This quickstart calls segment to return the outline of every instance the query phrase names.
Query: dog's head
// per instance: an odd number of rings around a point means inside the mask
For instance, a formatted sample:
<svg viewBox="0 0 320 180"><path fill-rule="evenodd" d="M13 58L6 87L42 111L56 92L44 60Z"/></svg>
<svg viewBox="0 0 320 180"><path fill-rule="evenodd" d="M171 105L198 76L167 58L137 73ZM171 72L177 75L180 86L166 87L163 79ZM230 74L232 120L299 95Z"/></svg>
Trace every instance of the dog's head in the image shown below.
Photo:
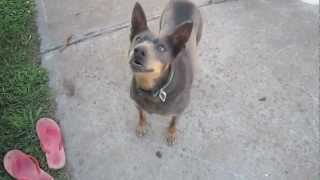
<svg viewBox="0 0 320 180"><path fill-rule="evenodd" d="M132 13L131 26L131 32L130 37L131 45L129 51L129 56L130 64L131 68L134 73L145 74L151 73L160 76L162 72L166 70L174 60L179 53L185 46L185 44L188 40L192 30L193 23L189 21L183 23L177 26L173 33L161 35L151 32L148 27L146 17L144 12L140 4L136 3Z"/></svg>

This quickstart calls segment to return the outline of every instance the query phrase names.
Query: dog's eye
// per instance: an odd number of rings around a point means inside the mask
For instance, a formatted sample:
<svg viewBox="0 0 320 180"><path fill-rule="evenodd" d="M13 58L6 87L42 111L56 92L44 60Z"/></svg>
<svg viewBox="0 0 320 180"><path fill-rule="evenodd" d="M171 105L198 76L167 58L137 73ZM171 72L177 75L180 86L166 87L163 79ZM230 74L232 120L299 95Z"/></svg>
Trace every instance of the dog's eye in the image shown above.
<svg viewBox="0 0 320 180"><path fill-rule="evenodd" d="M143 39L139 36L138 37L137 36L135 40L137 41L135 42L141 42L142 40Z"/></svg>
<svg viewBox="0 0 320 180"><path fill-rule="evenodd" d="M161 52L165 52L166 50L165 46L163 45L158 45L158 50Z"/></svg>

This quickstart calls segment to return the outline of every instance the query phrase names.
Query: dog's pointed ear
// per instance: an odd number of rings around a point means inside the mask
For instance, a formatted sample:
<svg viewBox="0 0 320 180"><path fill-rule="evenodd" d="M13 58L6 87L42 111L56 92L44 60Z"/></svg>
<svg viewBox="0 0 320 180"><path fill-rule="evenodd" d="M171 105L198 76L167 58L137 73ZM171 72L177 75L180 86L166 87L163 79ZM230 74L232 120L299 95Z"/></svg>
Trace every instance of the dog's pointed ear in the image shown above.
<svg viewBox="0 0 320 180"><path fill-rule="evenodd" d="M184 48L186 43L190 37L193 27L193 22L191 21L187 21L183 23L179 25L178 25L174 32L170 35L169 34L168 39L173 48L173 53L175 57L179 52L180 52L182 48Z"/></svg>
<svg viewBox="0 0 320 180"><path fill-rule="evenodd" d="M135 35L139 34L139 33L148 29L147 22L147 20L143 9L141 5L137 2L136 2L132 13L131 22L131 29L130 40L131 42Z"/></svg>

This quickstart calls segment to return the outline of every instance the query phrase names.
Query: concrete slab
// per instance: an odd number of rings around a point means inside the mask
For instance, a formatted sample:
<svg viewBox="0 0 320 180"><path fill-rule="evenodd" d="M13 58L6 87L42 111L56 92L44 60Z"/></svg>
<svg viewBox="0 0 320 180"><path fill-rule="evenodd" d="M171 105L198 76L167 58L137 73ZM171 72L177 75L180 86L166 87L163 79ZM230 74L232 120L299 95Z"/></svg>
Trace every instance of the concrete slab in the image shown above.
<svg viewBox="0 0 320 180"><path fill-rule="evenodd" d="M104 29L128 22L131 17L131 12L136 0L89 0L91 1L83 0L54 0L56 1L48 0L37 0L41 3L46 15L44 20L46 23L48 32L48 36L50 36L50 40L46 41L43 45L43 50L51 48L59 45L65 41L70 35L76 36L89 34L99 30ZM143 5L148 17L151 18L159 15L168 0L154 1L151 3L147 0L140 0L139 2ZM196 0L195 3L200 5L208 2L204 0Z"/></svg>
<svg viewBox="0 0 320 180"><path fill-rule="evenodd" d="M318 46L317 7L297 1L250 1L228 1L203 7L201 10L206 23L199 49L199 69L194 85L191 103L178 125L178 144L169 148L165 143L165 130L169 120L159 116L149 116L149 133L144 138L137 138L134 133L137 120L137 113L128 93L131 75L127 60L128 35L129 29L125 28L80 42L67 48L63 52L55 51L43 55L43 65L50 70L50 85L56 92L57 110L56 115L62 126L66 142L68 164L72 179L80 180L127 179L195 179L248 180L265 179L316 180L320 178L319 129L319 115ZM129 5L122 1L117 4L119 8L119 19L129 15ZM72 31L81 33L96 25L84 24L87 28L69 27ZM161 5L145 2L149 8L162 9ZM69 1L80 9L86 6L81 2L77 3ZM156 29L158 21L152 21L151 26ZM49 30L64 33L62 26L60 30ZM49 16L56 16L53 10ZM56 39L61 40L59 34Z"/></svg>

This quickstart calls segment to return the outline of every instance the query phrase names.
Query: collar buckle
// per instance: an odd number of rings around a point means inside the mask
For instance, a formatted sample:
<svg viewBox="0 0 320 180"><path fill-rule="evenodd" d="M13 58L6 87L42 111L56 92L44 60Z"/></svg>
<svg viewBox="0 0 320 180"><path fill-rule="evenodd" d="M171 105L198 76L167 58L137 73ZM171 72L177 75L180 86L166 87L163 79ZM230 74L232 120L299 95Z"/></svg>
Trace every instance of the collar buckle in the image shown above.
<svg viewBox="0 0 320 180"><path fill-rule="evenodd" d="M161 102L165 102L167 97L167 93L161 88L159 93L159 97L161 101Z"/></svg>

